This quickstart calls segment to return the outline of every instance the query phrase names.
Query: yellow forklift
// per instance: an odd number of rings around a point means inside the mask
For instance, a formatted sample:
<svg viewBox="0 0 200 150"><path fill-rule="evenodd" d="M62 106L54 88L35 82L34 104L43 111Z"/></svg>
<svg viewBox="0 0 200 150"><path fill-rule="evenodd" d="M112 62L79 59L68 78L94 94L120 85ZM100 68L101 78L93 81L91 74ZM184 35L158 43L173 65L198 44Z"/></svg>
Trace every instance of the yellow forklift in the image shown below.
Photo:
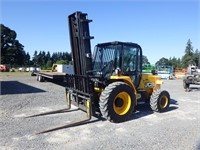
<svg viewBox="0 0 200 150"><path fill-rule="evenodd" d="M43 131L42 133L76 125L79 125L91 119L91 116L101 116L107 120L117 123L126 121L134 111L139 102L148 102L152 110L158 112L166 111L170 103L170 94L165 90L161 90L161 86L162 82L159 76L151 74L142 74L142 48L137 44L129 42L122 42L116 41L97 44L92 55L90 41L93 37L90 36L89 29L89 22L92 21L87 19L87 13L76 12L68 17L70 38L74 70L74 74L66 74L66 95L67 103L70 109L72 104L73 104L83 111L87 112L87 118L83 120L75 122L59 127Z"/></svg>
<svg viewBox="0 0 200 150"><path fill-rule="evenodd" d="M170 101L170 96L168 92L160 89L162 82L159 76L151 74L142 74L142 48L137 44L129 42L119 42L119 41L97 44L92 55L90 45L90 41L93 37L90 36L88 23L92 21L86 18L87 14L77 12L69 16L70 37L74 69L74 75L66 75L67 83L66 92L68 96L67 97L68 102L73 104L86 111L89 109L94 116L98 112L106 119L113 122L122 122L127 120L134 110L139 101L149 102L152 110L158 112L163 112L169 107Z"/></svg>

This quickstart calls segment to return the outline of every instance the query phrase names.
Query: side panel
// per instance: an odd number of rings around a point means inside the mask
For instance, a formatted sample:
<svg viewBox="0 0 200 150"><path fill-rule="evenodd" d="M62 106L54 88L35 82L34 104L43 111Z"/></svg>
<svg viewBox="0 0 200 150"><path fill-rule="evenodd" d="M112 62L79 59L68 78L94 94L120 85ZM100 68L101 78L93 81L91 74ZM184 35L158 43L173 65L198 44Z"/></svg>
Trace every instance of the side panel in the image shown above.
<svg viewBox="0 0 200 150"><path fill-rule="evenodd" d="M163 82L160 78L160 77L156 75L146 74L142 74L142 76L140 84L138 88L139 90L143 90L147 91L148 96L150 96L152 93L153 92L158 89L160 88L160 86Z"/></svg>

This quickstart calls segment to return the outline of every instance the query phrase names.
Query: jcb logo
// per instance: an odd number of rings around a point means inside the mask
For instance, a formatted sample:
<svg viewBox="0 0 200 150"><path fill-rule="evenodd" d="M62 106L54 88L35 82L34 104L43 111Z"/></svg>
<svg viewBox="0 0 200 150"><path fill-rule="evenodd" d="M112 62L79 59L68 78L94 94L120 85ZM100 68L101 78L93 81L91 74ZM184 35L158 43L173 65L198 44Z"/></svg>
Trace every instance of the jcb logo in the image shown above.
<svg viewBox="0 0 200 150"><path fill-rule="evenodd" d="M154 83L153 82L149 82L145 84L145 87L154 87Z"/></svg>

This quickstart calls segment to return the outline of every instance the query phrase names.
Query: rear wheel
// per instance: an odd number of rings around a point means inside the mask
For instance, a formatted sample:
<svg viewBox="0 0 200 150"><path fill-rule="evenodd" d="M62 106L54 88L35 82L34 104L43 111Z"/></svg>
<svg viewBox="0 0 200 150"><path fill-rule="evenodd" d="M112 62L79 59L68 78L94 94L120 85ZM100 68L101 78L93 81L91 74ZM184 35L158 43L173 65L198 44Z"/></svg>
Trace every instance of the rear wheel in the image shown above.
<svg viewBox="0 0 200 150"><path fill-rule="evenodd" d="M168 92L164 90L162 91L163 90L158 90L154 92L151 96L150 101L150 105L152 110L158 112L163 112L167 110L169 106L170 102L170 96Z"/></svg>
<svg viewBox="0 0 200 150"><path fill-rule="evenodd" d="M112 122L121 122L126 121L133 112L135 105L136 101L136 97L131 87L127 84L123 82L115 82L110 84L109 84L102 93L100 97L99 103L100 107L101 115L102 113L103 117Z"/></svg>

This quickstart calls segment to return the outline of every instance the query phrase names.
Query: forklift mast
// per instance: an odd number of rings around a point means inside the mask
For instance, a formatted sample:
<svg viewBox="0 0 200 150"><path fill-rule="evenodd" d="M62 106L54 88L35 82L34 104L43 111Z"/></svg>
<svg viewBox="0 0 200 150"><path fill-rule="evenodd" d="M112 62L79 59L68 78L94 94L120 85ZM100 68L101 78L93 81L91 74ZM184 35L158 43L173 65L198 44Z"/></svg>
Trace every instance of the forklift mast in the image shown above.
<svg viewBox="0 0 200 150"><path fill-rule="evenodd" d="M87 112L88 116L91 117L91 104L92 94L94 89L93 84L90 80L89 76L91 75L93 67L92 64L92 60L91 45L90 40L94 38L90 36L89 29L89 23L93 20L88 20L87 18L87 14L78 11L68 16L69 30L71 48L73 63L74 70L74 74L66 74L66 93L69 93L69 98L67 98L68 106L72 105L71 104L71 103L83 110Z"/></svg>
<svg viewBox="0 0 200 150"><path fill-rule="evenodd" d="M77 75L84 76L88 75L88 71L91 71L92 69L92 59L91 46L90 39L92 39L94 38L90 36L89 29L89 23L93 21L87 19L87 14L78 11L68 16L70 42L71 46L72 55L74 70L74 74Z"/></svg>

